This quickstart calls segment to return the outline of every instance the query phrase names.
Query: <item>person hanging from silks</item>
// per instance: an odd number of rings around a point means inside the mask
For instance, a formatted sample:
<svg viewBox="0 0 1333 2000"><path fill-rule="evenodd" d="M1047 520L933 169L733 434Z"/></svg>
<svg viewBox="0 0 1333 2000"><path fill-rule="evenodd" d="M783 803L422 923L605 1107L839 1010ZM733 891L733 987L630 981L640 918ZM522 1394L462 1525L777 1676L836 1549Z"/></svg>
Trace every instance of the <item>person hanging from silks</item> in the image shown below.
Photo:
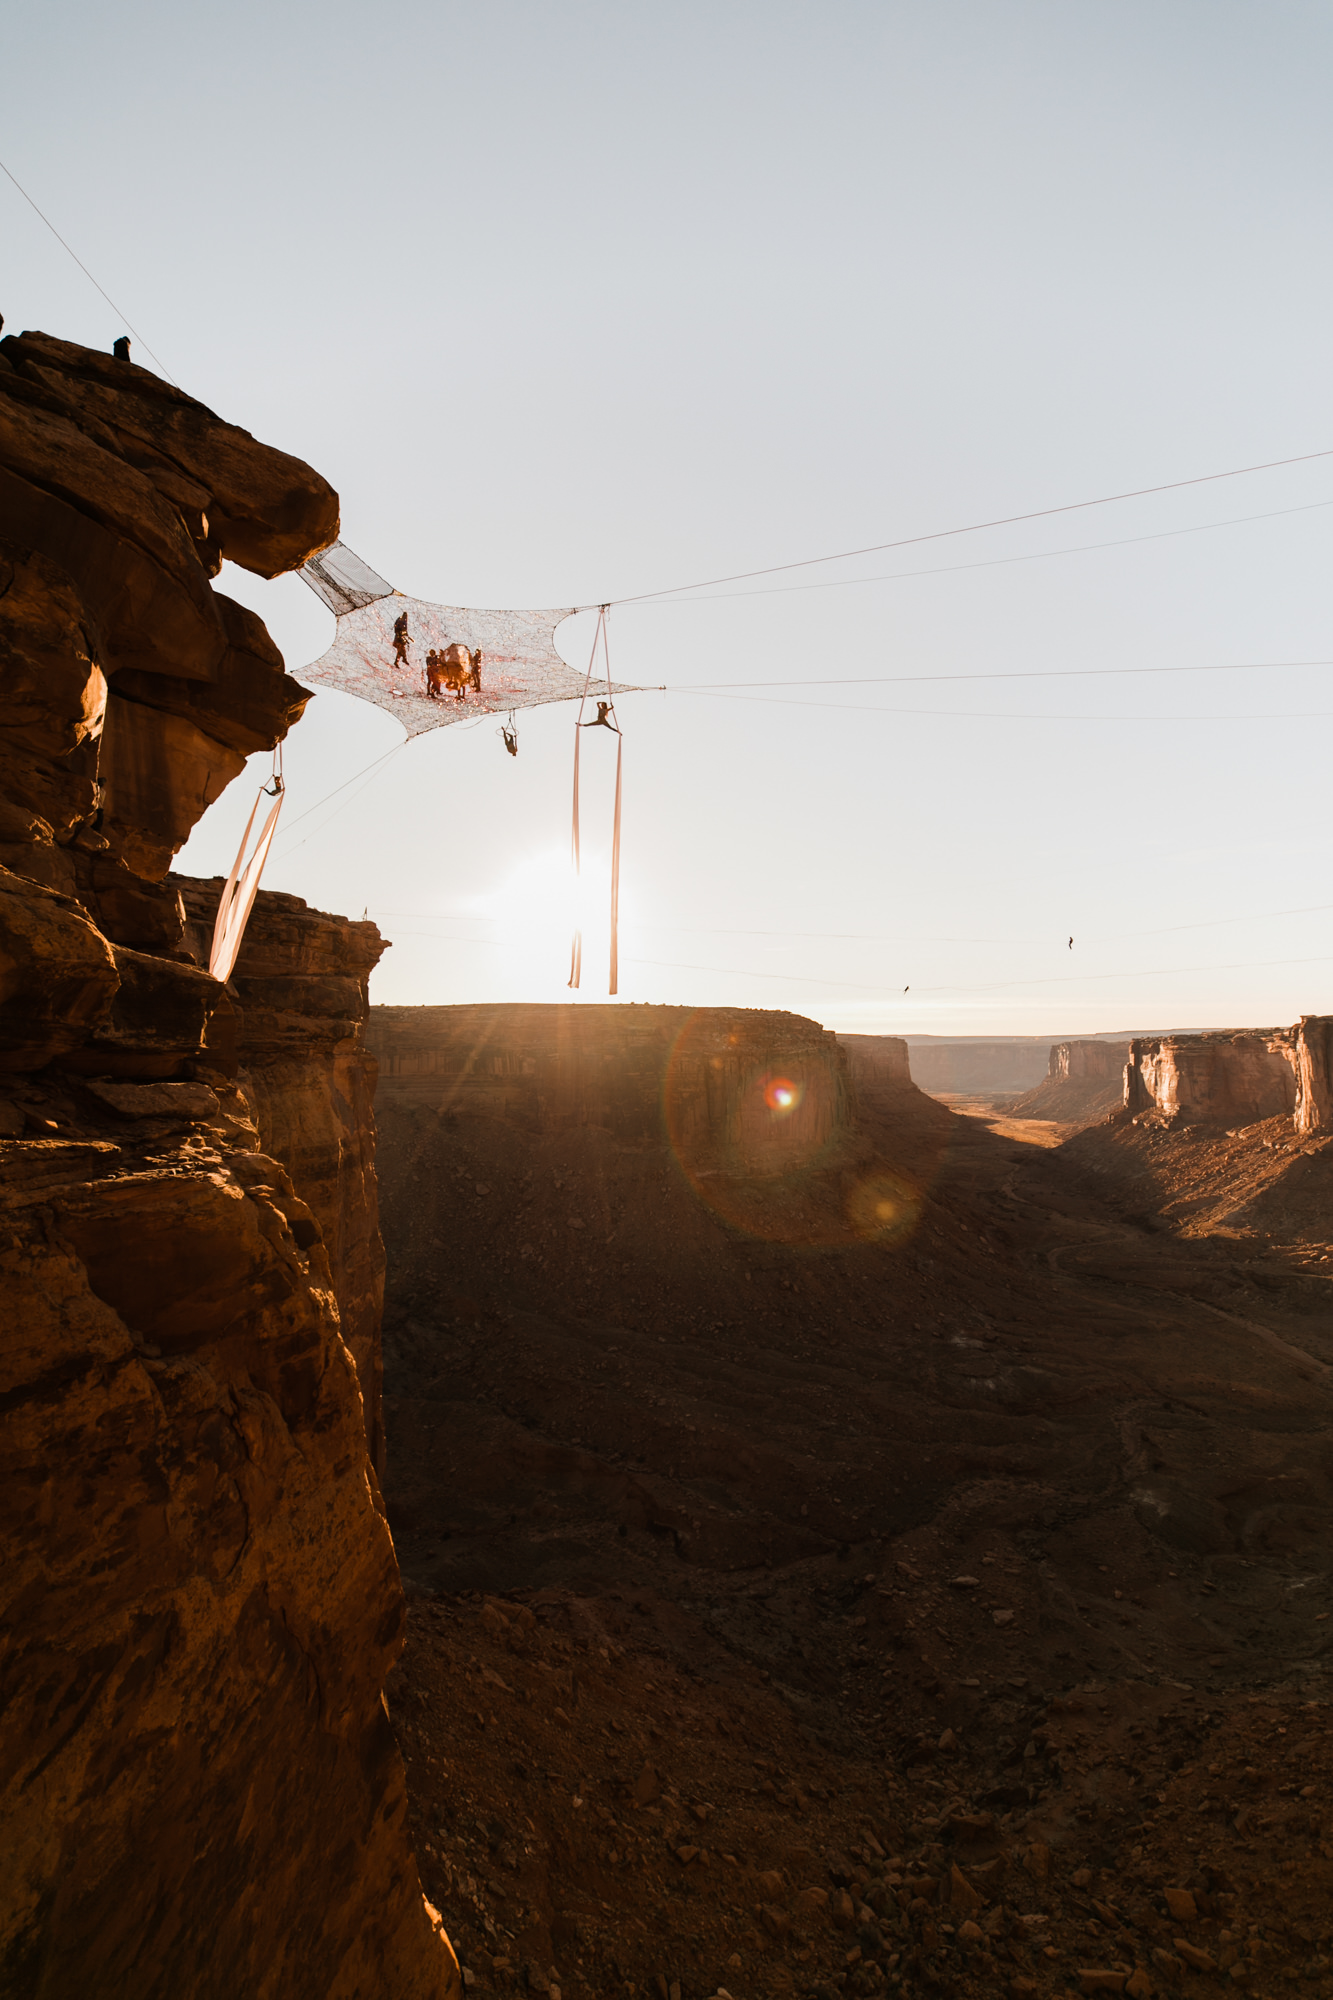
<svg viewBox="0 0 1333 2000"><path fill-rule="evenodd" d="M605 727L617 736L616 767L612 834L609 964L608 992L614 996L618 990L618 910L622 797L623 735L616 715L614 697L616 690L611 679L607 628L609 605L600 606L583 694L576 720L571 851L575 877L581 870L579 785L581 732L586 728ZM590 723L583 720L599 643L602 648L605 676L606 700L596 699L598 714ZM581 982L582 930L576 925L572 940L569 988L578 989Z"/></svg>
<svg viewBox="0 0 1333 2000"><path fill-rule="evenodd" d="M277 827L285 795L282 761L282 742L274 747L270 784L261 787L245 827L235 861L224 886L216 914L208 969L212 977L225 984L231 976ZM274 801L251 851L250 837L261 802L266 795Z"/></svg>
<svg viewBox="0 0 1333 2000"><path fill-rule="evenodd" d="M579 699L581 724L589 692L592 668L581 676L554 648L554 632L581 608L475 610L406 597L339 540L308 560L297 573L338 620L332 643L318 660L300 669L304 681L367 701L391 714L408 740L479 711L509 717L500 732L508 755L518 756L517 709ZM225 982L231 975L275 834L285 796L279 747L269 783L256 800L219 904L210 960L213 976ZM611 974L611 992L616 990L615 912L618 900L620 791L618 754ZM596 721L616 731L614 696L635 689L608 681ZM413 633L425 666L406 688L401 675ZM251 839L265 794L273 801L252 848ZM439 697L450 687L459 699L447 703ZM604 637L605 608L599 614L599 632ZM575 845L577 850L577 767Z"/></svg>

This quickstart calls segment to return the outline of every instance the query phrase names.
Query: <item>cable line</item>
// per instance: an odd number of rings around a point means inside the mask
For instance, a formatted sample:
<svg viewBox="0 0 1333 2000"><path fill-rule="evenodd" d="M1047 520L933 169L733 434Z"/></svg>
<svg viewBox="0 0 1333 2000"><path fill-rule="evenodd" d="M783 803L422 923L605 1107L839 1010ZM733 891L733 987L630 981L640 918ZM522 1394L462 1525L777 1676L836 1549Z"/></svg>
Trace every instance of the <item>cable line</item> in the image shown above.
<svg viewBox="0 0 1333 2000"><path fill-rule="evenodd" d="M902 936L874 933L832 933L717 926L697 926L640 923L625 925L626 929L653 934L681 934L771 938L781 940L853 941L886 944L899 948L929 945L1039 948L1052 944L1052 937L965 938L942 936ZM1325 913L1333 909L1333 904L1244 913L1235 916L1123 933L1080 933L1082 943L1091 945L1170 935L1249 922L1258 922ZM505 920L474 912L397 912L371 906L371 915L391 921L458 921L495 924ZM527 926L511 933L516 937L528 936ZM443 939L456 942L491 942L487 940ZM435 936L440 934L413 932L402 935Z"/></svg>
<svg viewBox="0 0 1333 2000"><path fill-rule="evenodd" d="M677 609L691 604L749 599L760 596L854 587L886 581L911 579L1051 559L1073 554L1100 551L1200 533L1233 525L1242 525L1314 511L1333 506L1329 500L1262 513L1103 542L971 562L928 567L912 571L883 573L879 575L764 588L742 592L720 592L711 597L683 599Z"/></svg>
<svg viewBox="0 0 1333 2000"><path fill-rule="evenodd" d="M163 376L174 386L179 386L144 338L140 335L120 309L25 189L4 163L0 160L0 168L103 298L109 304L133 337L156 363Z"/></svg>
<svg viewBox="0 0 1333 2000"><path fill-rule="evenodd" d="M946 719L958 722L969 720L1002 720L1021 723L1052 722L1140 724L1176 723L1287 722L1294 720L1333 719L1333 711L1206 715L1195 712L1183 715L1094 715L1071 713L1038 713L1019 711L936 710L878 705L789 700L773 696L731 694L698 688L663 689L667 693L686 693L698 698L727 700L748 705L777 705L838 714L865 713L884 716Z"/></svg>
<svg viewBox="0 0 1333 2000"><path fill-rule="evenodd" d="M662 689L637 690L675 692L796 687L828 688L842 686L901 685L1027 679L1168 675L1211 672L1292 670L1333 667L1333 659L1259 662L1201 663L1196 665L1066 669L1004 670L989 672L841 677L813 681L809 679L735 682L678 683Z"/></svg>
<svg viewBox="0 0 1333 2000"><path fill-rule="evenodd" d="M782 563L611 600L614 605L626 605L791 571L1012 525L1220 481L1333 457L1333 447L1313 452L1111 494L938 531L915 535L817 557Z"/></svg>

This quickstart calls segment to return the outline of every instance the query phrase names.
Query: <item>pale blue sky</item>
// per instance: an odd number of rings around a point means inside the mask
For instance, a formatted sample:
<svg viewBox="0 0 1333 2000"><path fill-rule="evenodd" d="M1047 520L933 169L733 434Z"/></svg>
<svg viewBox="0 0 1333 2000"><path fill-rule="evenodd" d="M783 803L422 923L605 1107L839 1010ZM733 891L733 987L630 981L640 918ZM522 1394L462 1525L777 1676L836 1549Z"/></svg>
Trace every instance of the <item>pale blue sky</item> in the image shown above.
<svg viewBox="0 0 1333 2000"><path fill-rule="evenodd" d="M463 605L583 603L1332 446L1329 84L1333 18L1326 7L1280 4L600 5L66 6L57 1L7 24L1 155L177 379L228 417L314 462L341 490L345 539L405 591ZM1333 917L1325 807L1333 668L817 690L840 676L1332 660L1333 459L847 565L829 577L936 569L892 582L616 611L611 630L617 674L638 682L794 680L780 704L675 694L626 700L623 997L786 1006L846 1029L1058 1033L1136 1025L1272 1023L1333 1008ZM379 711L323 693L288 746L289 818L267 880L333 910L370 910L396 942L374 984L376 999L562 998L571 710L528 714L515 762L486 725L439 730L299 824L296 817L399 738ZM125 326L2 180L5 320L106 346ZM333 623L301 583L228 576L268 620L297 675ZM181 862L198 873L228 866L252 794L241 781L207 817ZM948 568L1135 536L1168 538L1032 562ZM587 842L604 849L610 802L588 772ZM599 998L606 939L591 920L584 997ZM1260 513L1279 517L1179 536L1167 532Z"/></svg>

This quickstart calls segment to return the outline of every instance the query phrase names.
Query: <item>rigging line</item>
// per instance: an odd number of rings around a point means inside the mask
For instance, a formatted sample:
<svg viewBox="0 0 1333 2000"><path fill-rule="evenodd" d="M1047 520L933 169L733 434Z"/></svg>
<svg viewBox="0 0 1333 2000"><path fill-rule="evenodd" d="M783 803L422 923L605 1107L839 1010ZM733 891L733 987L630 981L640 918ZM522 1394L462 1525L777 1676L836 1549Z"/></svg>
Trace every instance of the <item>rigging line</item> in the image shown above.
<svg viewBox="0 0 1333 2000"><path fill-rule="evenodd" d="M838 704L814 701L803 702L776 697L729 694L694 688L665 690L670 693L689 693L698 698L722 699L749 705L778 705L837 714L863 713L899 717L945 718L953 721L974 720L1000 720L1025 723L1038 721L1049 722L1152 724L1171 723L1288 722L1294 720L1331 719L1333 711L1222 715L1189 714L1183 715L1094 715L1033 713L1017 711L930 710L861 704Z"/></svg>
<svg viewBox="0 0 1333 2000"><path fill-rule="evenodd" d="M832 678L818 681L804 680L758 681L738 683L683 683L649 691L679 692L761 688L895 685L1002 680L1180 674L1202 672L1291 670L1333 666L1333 660L1316 660L1224 663L1205 663L1188 666L1154 666L1083 669L1004 670L984 673L932 674Z"/></svg>
<svg viewBox="0 0 1333 2000"><path fill-rule="evenodd" d="M373 782L376 767L370 767L369 775L366 775L362 785L330 813L320 826L314 829L300 841L284 847L274 855L274 859L278 860L296 851L318 833L322 832L340 812L353 802L356 797ZM408 746L405 742L397 746L394 750L378 761L382 764L388 761L391 757ZM305 817L319 808L311 807L303 817ZM339 788L339 791L346 790L345 785ZM330 799L337 794L329 794ZM329 802L325 799L321 804ZM348 783L354 782L349 779Z"/></svg>
<svg viewBox="0 0 1333 2000"><path fill-rule="evenodd" d="M846 579L833 579L796 585L774 586L743 592L720 592L711 597L677 599L677 605L739 600L768 595L853 587L885 581L911 579L1044 560L1080 553L1095 552L1205 532L1232 525L1243 525L1333 507L1333 499L1321 502L1159 532L1097 543L978 561Z"/></svg>
<svg viewBox="0 0 1333 2000"><path fill-rule="evenodd" d="M807 932L795 930L770 930L746 928L640 924L625 925L627 929L654 934L687 934L771 938L781 940L860 941L893 945L899 949L935 945L1040 948L1057 944L1063 949L1063 939L1012 937L1008 938L902 937L889 934ZM1323 913L1333 910L1333 904L1269 911L1251 912L1231 917L1125 933L1084 933L1084 944L1108 943L1183 933L1204 929ZM501 918L455 912L401 913L371 908L371 914L391 920L398 916L413 921L427 920L499 923ZM510 934L516 937L527 936L526 929L517 929ZM433 936L439 934L414 932L403 935Z"/></svg>
<svg viewBox="0 0 1333 2000"><path fill-rule="evenodd" d="M157 364L163 375L174 386L180 387L145 340L131 324L120 309L25 189L4 163L0 160L0 168L74 261L127 328L129 332Z"/></svg>
<svg viewBox="0 0 1333 2000"><path fill-rule="evenodd" d="M1111 494L948 529L910 536L824 556L783 563L652 591L611 601L617 605L645 602L649 600L795 570L921 544L1139 498L1274 469L1280 469L1333 456L1333 447L1272 461L1268 461L1209 474Z"/></svg>
<svg viewBox="0 0 1333 2000"><path fill-rule="evenodd" d="M922 987L912 986L913 994L960 994L1003 990L1058 983L1092 983L1115 980L1186 975L1231 970L1252 970L1333 963L1331 956L1270 961L1238 961L1220 965L1141 969L1122 972L1019 979L970 985L951 984ZM663 961L635 957L624 959L624 963L670 970L693 970L709 974L829 987L838 987L872 993L884 999L902 999L896 987L835 979L822 975L766 973L749 969L699 965L687 962ZM443 939L432 933L401 933L437 941L499 948L504 940L482 939Z"/></svg>
<svg viewBox="0 0 1333 2000"><path fill-rule="evenodd" d="M1221 965L1144 969L1124 972L1016 979L972 985L952 984L912 988L913 995L985 992L1057 983L1092 983L1101 981L1217 972L1223 970L1248 970L1333 963L1333 958L1323 957L1269 961L1241 961ZM634 958L625 962L675 970L694 970L708 973L827 986L850 987L889 999L902 998L902 994L883 982L873 985L812 975L761 973L739 968L708 966Z"/></svg>
<svg viewBox="0 0 1333 2000"><path fill-rule="evenodd" d="M339 786L309 807L288 823L287 831L318 810L359 778L372 771L379 765L398 753L407 746L407 741L396 744L368 765L352 775Z"/></svg>

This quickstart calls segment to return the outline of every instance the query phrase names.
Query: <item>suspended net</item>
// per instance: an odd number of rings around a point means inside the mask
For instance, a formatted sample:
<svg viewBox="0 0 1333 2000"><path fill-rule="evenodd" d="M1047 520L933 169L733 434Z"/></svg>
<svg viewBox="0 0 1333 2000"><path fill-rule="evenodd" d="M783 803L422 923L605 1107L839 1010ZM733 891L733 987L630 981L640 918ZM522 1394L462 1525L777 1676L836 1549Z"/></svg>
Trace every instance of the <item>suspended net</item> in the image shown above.
<svg viewBox="0 0 1333 2000"><path fill-rule="evenodd" d="M588 678L561 659L552 642L555 629L580 607L539 610L475 610L430 603L399 593L340 541L307 563L299 574L339 619L333 643L319 661L301 670L303 680L370 700L393 715L410 737L482 714L504 714L520 708L581 698ZM621 683L614 692L630 691Z"/></svg>

